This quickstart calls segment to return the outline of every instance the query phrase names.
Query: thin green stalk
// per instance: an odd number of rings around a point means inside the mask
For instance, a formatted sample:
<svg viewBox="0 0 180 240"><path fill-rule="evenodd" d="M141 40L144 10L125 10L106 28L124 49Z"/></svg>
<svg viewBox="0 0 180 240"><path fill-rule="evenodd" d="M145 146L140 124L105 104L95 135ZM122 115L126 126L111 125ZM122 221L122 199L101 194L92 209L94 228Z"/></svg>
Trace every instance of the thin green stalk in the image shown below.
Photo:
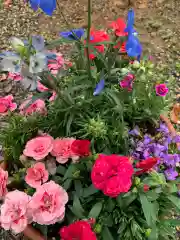
<svg viewBox="0 0 180 240"><path fill-rule="evenodd" d="M90 53L89 49L90 37L91 21L91 0L88 0L88 25L87 40L87 67L89 79L91 80L91 64L89 56L89 51Z"/></svg>

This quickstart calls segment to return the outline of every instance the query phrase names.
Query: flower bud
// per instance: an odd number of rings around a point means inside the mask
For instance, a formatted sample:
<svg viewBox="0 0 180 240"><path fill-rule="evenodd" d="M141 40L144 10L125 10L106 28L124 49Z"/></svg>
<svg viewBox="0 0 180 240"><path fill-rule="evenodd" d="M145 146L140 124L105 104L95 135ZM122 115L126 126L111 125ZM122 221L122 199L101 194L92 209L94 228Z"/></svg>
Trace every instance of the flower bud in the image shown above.
<svg viewBox="0 0 180 240"><path fill-rule="evenodd" d="M143 188L144 192L145 192L149 191L149 186L146 184L144 184Z"/></svg>
<svg viewBox="0 0 180 240"><path fill-rule="evenodd" d="M104 137L107 133L107 127L104 121L102 120L98 117L97 119L90 119L89 124L87 126L87 131L88 133L96 138L104 138Z"/></svg>
<svg viewBox="0 0 180 240"><path fill-rule="evenodd" d="M140 178L139 177L135 177L135 180L134 181L136 186L138 186L140 183Z"/></svg>
<svg viewBox="0 0 180 240"><path fill-rule="evenodd" d="M151 233L152 230L150 228L146 230L145 233L146 237L149 237Z"/></svg>
<svg viewBox="0 0 180 240"><path fill-rule="evenodd" d="M99 224L95 224L94 231L94 232L99 234L99 232L100 234L102 230L102 226Z"/></svg>
<svg viewBox="0 0 180 240"><path fill-rule="evenodd" d="M138 69L140 66L140 65L139 61L135 60L132 65L133 70L134 69Z"/></svg>
<svg viewBox="0 0 180 240"><path fill-rule="evenodd" d="M18 38L14 37L11 37L10 40L10 42L12 46L17 52L21 52L24 47L24 45L23 41Z"/></svg>

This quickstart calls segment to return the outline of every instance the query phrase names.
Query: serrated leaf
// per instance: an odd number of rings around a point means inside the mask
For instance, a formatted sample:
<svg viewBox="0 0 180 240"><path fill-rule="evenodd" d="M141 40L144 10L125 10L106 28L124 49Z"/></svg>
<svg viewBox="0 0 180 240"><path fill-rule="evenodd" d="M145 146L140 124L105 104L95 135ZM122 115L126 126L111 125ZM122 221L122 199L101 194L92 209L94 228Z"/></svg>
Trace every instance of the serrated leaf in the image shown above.
<svg viewBox="0 0 180 240"><path fill-rule="evenodd" d="M111 233L108 228L109 227L104 227L101 234L102 235L102 239L105 240L114 240L114 239Z"/></svg>
<svg viewBox="0 0 180 240"><path fill-rule="evenodd" d="M102 209L103 204L101 203L103 202L99 202L94 205L89 213L88 217L91 218L95 218L96 219L99 215Z"/></svg>

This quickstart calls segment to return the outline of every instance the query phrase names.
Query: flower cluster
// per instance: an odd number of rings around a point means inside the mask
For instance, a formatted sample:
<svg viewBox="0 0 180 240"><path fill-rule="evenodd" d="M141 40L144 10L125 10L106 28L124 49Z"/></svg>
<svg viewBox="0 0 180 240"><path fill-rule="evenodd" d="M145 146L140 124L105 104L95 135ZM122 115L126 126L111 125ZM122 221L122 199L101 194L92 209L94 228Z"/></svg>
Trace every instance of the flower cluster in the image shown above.
<svg viewBox="0 0 180 240"><path fill-rule="evenodd" d="M81 157L88 156L90 153L90 141L86 140L77 140L73 138L60 138L54 139L50 136L48 135L44 135L32 139L28 141L23 152L24 156L30 157L38 161L43 159L49 155L50 152L52 156L56 157L57 162L61 163L62 164L66 163L70 158L74 161L76 161Z"/></svg>
<svg viewBox="0 0 180 240"><path fill-rule="evenodd" d="M40 224L45 224L47 225L57 223L55 222L60 221L64 218L65 210L65 206L68 201L68 196L65 190L59 185L52 181L46 183L41 186L39 186L33 196L31 197L25 193L17 190L7 193L3 204L1 207L1 225L4 229L8 230L12 229L15 233L19 233L24 231L28 224L32 222L36 222Z"/></svg>
<svg viewBox="0 0 180 240"><path fill-rule="evenodd" d="M177 178L178 174L177 168L179 167L180 161L180 154L171 152L171 146L176 143L180 142L180 138L178 135L173 137L172 137L166 125L160 122L160 126L157 130L158 134L157 135L153 137L148 134L145 134L143 138L141 138L141 133L137 126L134 130L133 130L129 132L133 137L131 141L135 150L132 152L134 158L142 161L142 162L147 158L152 157L156 157L158 162L154 162L155 169L159 171L164 173L168 181L169 180L174 180Z"/></svg>

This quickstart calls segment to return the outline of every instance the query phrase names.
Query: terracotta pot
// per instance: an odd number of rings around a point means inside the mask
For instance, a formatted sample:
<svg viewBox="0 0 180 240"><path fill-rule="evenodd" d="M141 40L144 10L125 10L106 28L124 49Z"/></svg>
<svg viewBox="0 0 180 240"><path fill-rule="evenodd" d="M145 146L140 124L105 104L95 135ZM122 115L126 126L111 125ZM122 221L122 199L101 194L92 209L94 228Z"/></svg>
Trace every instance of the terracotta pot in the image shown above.
<svg viewBox="0 0 180 240"><path fill-rule="evenodd" d="M178 134L177 133L174 127L168 117L164 116L165 115L160 115L160 119L166 124L169 130L169 132L170 132L172 137L174 137ZM177 143L177 147L179 150L180 146L180 143Z"/></svg>

